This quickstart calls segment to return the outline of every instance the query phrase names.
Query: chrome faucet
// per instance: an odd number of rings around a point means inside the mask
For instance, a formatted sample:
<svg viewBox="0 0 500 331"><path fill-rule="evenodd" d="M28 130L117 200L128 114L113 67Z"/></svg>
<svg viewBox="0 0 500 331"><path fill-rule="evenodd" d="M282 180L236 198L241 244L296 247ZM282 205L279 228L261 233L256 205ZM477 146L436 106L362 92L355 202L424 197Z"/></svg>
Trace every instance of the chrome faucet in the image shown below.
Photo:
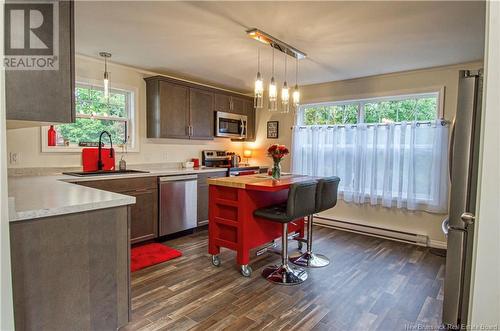
<svg viewBox="0 0 500 331"><path fill-rule="evenodd" d="M102 170L104 165L102 161L102 137L105 133L109 138L111 147L110 148L110 153L109 157L112 158L113 158L113 150L112 139L110 133L106 131L104 131L100 134L99 138L98 155L98 160L97 167L99 171Z"/></svg>

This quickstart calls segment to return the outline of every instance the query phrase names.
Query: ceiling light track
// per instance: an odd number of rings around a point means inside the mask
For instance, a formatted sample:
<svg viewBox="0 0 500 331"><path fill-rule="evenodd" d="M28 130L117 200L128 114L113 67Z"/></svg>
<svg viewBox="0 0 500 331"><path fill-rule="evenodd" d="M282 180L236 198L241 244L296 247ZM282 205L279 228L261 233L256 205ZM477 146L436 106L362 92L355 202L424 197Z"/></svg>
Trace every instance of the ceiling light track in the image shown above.
<svg viewBox="0 0 500 331"><path fill-rule="evenodd" d="M286 54L299 60L304 58L308 55L303 52L268 34L256 28L253 28L246 31L248 36L258 41L268 45Z"/></svg>

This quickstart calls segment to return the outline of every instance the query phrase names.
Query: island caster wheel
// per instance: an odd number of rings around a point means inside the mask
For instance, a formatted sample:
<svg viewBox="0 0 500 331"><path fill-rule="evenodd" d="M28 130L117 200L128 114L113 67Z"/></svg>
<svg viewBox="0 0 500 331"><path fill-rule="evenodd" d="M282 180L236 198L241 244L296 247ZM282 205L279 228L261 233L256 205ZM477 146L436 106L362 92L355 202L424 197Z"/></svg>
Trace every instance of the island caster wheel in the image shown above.
<svg viewBox="0 0 500 331"><path fill-rule="evenodd" d="M248 265L241 265L241 274L245 277L250 277L252 273L252 270L250 266Z"/></svg>
<svg viewBox="0 0 500 331"><path fill-rule="evenodd" d="M298 249L301 250L302 250L303 246L303 242L299 241L298 242Z"/></svg>
<svg viewBox="0 0 500 331"><path fill-rule="evenodd" d="M218 267L222 264L221 263L219 255L212 255L212 264L217 267Z"/></svg>

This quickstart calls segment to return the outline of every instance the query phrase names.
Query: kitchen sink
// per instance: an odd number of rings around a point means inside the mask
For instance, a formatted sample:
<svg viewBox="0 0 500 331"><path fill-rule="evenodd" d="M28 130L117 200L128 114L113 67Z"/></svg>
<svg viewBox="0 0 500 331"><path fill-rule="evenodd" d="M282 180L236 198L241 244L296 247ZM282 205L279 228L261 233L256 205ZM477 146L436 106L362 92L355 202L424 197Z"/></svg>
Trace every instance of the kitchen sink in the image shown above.
<svg viewBox="0 0 500 331"><path fill-rule="evenodd" d="M81 177L97 176L118 175L128 174L143 173L149 173L149 171L131 170L101 170L101 171L79 172L63 172L63 174L72 176Z"/></svg>

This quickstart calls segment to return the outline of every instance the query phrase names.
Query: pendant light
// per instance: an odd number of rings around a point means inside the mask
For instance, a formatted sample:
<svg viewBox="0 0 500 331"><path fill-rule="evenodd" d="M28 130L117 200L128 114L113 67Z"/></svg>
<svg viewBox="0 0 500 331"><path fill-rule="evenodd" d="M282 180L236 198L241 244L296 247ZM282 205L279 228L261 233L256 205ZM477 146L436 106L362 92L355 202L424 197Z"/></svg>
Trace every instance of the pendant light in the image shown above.
<svg viewBox="0 0 500 331"><path fill-rule="evenodd" d="M283 85L281 92L281 112L284 113L288 113L289 111L289 98L290 98L288 85L287 84L287 58L288 56L285 52L285 59L284 63L285 71L284 77L285 77Z"/></svg>
<svg viewBox="0 0 500 331"><path fill-rule="evenodd" d="M254 96L254 107L258 109L263 108L263 90L264 92L263 82L260 71L260 48L258 48L258 69L257 76L255 81Z"/></svg>
<svg viewBox="0 0 500 331"><path fill-rule="evenodd" d="M277 88L276 83L274 77L274 48L273 46L272 59L272 75L269 87L269 92L268 90L269 96L269 100L268 111L277 111Z"/></svg>
<svg viewBox="0 0 500 331"><path fill-rule="evenodd" d="M99 55L104 58L104 67L103 82L104 98L107 99L109 98L109 73L107 70L107 59L111 57L112 56L111 53L104 52L100 52Z"/></svg>
<svg viewBox="0 0 500 331"><path fill-rule="evenodd" d="M292 96L293 104L293 105L296 111L298 107L300 102L300 94L298 86L298 58L296 58L296 77L294 89Z"/></svg>

